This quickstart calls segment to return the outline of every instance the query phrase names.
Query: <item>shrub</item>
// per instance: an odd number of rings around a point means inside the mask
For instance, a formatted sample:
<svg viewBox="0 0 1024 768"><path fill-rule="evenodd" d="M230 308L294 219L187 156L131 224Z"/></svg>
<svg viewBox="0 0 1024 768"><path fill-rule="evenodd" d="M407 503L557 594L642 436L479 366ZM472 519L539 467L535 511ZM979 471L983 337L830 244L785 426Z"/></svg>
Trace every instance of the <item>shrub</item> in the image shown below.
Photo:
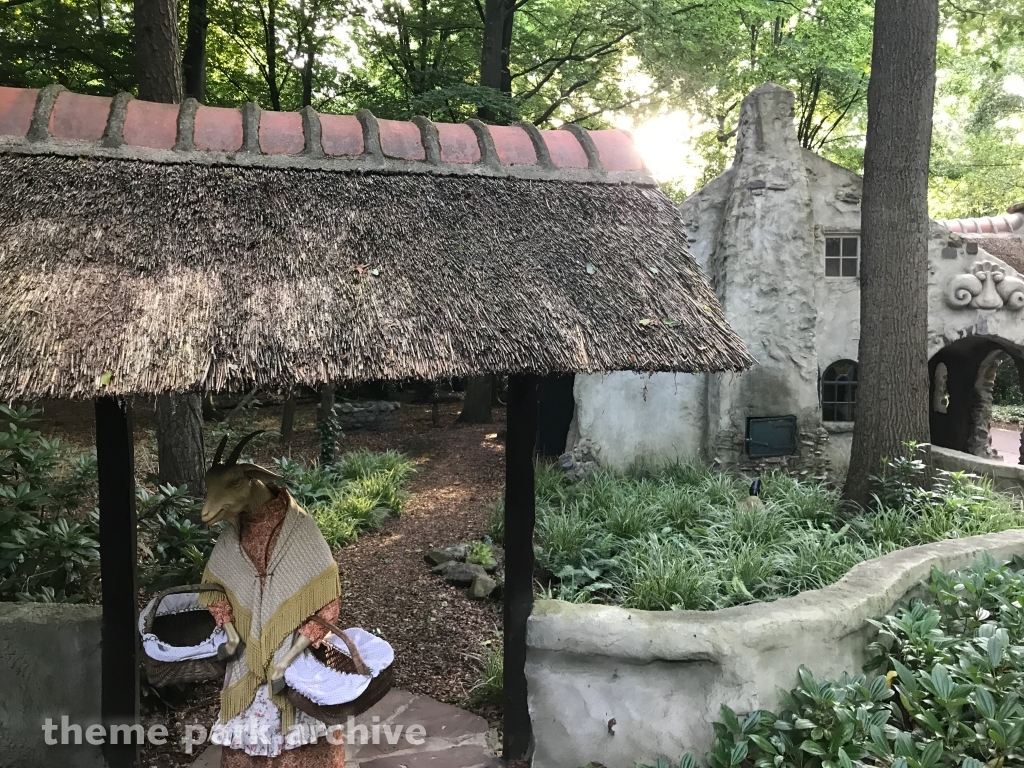
<svg viewBox="0 0 1024 768"><path fill-rule="evenodd" d="M605 602L646 610L681 608L715 609L755 601L768 601L831 585L857 563L903 547L1024 526L1024 512L1020 500L994 492L990 481L963 473L938 473L929 492L920 488L925 468L909 445L907 455L891 460L876 481L876 506L854 514L840 508L837 491L821 483L770 472L761 478L762 508L739 503L747 496L748 478L691 464L621 476L604 471L571 486L544 469L538 468L536 560L545 595L573 602Z"/></svg>
<svg viewBox="0 0 1024 768"><path fill-rule="evenodd" d="M872 678L845 674L837 680L817 680L805 666L798 669L799 685L783 697L781 712L760 711L741 716L723 705L721 722L714 723L715 743L705 760L713 768L852 768L854 764L912 768L976 768L1019 765L1024 755L1024 706L1021 701L1021 681L1024 676L1024 609L1020 608L1024 592L1023 561L1000 567L988 556L964 572L947 574L933 568L929 584L930 602L918 602L875 623L879 630L879 639L868 647L873 657L867 669L880 673Z"/></svg>
<svg viewBox="0 0 1024 768"><path fill-rule="evenodd" d="M72 462L70 470L63 474L60 467L68 463L70 448L60 440L45 439L35 427L40 411L24 407L13 408L0 405L0 417L7 422L5 430L0 430L0 599L39 600L50 602L83 600L94 594L98 572L98 544L96 540L96 518L85 513L85 509L92 507L93 497L89 492L95 481L95 458L81 457Z"/></svg>

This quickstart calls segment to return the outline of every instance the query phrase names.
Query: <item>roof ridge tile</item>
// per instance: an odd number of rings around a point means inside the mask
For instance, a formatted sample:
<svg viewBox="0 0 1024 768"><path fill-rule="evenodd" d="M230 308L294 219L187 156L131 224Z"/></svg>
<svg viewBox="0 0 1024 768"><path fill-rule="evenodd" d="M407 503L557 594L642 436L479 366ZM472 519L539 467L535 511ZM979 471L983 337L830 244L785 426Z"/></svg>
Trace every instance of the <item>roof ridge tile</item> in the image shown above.
<svg viewBox="0 0 1024 768"><path fill-rule="evenodd" d="M457 176L474 175L594 183L619 183L656 186L627 133L617 129L589 131L575 124L545 131L526 121L507 126L489 126L474 118L463 123L435 123L419 115L408 121L380 120L366 108L353 115L320 114L308 105L298 112L265 111L252 101L236 108L205 106L190 98L175 106L140 100L123 91L112 97L77 94L57 84L38 89L0 88L0 153L52 154L175 163L258 165L276 168L317 168L347 172L425 173Z"/></svg>

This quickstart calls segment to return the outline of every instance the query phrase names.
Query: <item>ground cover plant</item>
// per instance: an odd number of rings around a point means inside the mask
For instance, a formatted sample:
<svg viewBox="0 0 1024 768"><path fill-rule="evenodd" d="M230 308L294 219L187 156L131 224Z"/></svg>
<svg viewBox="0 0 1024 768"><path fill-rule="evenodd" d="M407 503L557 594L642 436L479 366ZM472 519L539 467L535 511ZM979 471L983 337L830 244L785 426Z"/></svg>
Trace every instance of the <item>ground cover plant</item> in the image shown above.
<svg viewBox="0 0 1024 768"><path fill-rule="evenodd" d="M738 714L723 705L720 722L715 723L715 744L705 759L710 768L852 768L854 764L903 768L1001 768L1020 764L1024 757L1024 706L1021 701L1021 682L1024 675L1024 584L1023 561L1003 567L987 556L966 571L947 574L933 568L929 585L930 597L875 622L880 636L868 649L874 654L867 668L870 676L845 674L837 680L818 680L806 666L798 669L799 685L782 697L782 711ZM694 757L688 754L679 765L694 766Z"/></svg>
<svg viewBox="0 0 1024 768"><path fill-rule="evenodd" d="M93 454L76 455L69 444L45 437L37 430L39 411L32 408L0 406L0 600L55 602L87 602L97 599L99 565L96 460ZM333 465L307 464L280 458L276 463L282 482L315 519L332 547L342 546L404 509L407 495L403 487L414 471L413 463L397 452L356 451L342 456ZM183 488L139 486L136 492L139 532L139 568L141 585L152 591L199 581L217 534L199 521L199 506Z"/></svg>
<svg viewBox="0 0 1024 768"><path fill-rule="evenodd" d="M876 478L877 493L872 508L855 514L841 508L837 491L822 483L772 473L762 477L763 508L739 503L747 494L750 479L696 465L673 466L655 473L635 473L624 476L603 472L571 486L555 468L537 467L537 561L543 596L575 602L601 602L648 610L692 609L710 610L752 602L773 600L833 584L856 563L916 544L1024 527L1024 511L1019 500L994 492L986 480L963 473L939 473L930 492L918 487L924 464L908 457L890 461L883 476ZM500 532L500 513L491 526L492 535Z"/></svg>

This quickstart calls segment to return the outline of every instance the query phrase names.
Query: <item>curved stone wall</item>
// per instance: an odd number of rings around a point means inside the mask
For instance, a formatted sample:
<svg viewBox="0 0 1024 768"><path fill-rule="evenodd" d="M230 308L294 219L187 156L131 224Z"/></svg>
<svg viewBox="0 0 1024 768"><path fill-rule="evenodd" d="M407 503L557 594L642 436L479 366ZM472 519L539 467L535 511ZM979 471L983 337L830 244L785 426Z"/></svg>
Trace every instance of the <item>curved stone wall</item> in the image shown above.
<svg viewBox="0 0 1024 768"><path fill-rule="evenodd" d="M822 677L861 671L874 630L867 620L885 615L921 586L933 566L946 571L967 567L985 551L1002 563L1024 553L1024 529L909 548L857 565L836 584L787 599L708 612L688 611L653 612L539 600L529 621L527 667L529 703L536 744L533 768L577 768L595 760L611 768L632 768L637 761L653 764L658 755L677 760L688 750L702 756L713 743L713 724L723 703L740 712L777 708L779 690L794 687L798 665L805 664Z"/></svg>

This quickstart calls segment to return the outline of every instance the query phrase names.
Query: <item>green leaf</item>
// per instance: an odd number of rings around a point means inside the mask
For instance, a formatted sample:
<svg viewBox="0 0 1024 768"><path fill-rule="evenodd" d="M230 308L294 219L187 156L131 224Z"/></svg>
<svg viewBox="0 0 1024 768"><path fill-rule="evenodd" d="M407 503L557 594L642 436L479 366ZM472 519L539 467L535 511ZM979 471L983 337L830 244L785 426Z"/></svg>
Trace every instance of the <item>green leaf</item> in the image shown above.
<svg viewBox="0 0 1024 768"><path fill-rule="evenodd" d="M809 754L817 756L824 756L828 754L827 750L819 744L810 740L805 740L800 744L799 749Z"/></svg>
<svg viewBox="0 0 1024 768"><path fill-rule="evenodd" d="M922 768L930 768L937 763L943 752L943 742L939 739L928 744L923 750L920 759Z"/></svg>
<svg viewBox="0 0 1024 768"><path fill-rule="evenodd" d="M730 756L731 765L735 766L741 764L748 754L748 746L745 740L733 745Z"/></svg>
<svg viewBox="0 0 1024 768"><path fill-rule="evenodd" d="M770 755L775 755L777 751L774 745L762 736L755 734L750 734L749 739L763 752Z"/></svg>

